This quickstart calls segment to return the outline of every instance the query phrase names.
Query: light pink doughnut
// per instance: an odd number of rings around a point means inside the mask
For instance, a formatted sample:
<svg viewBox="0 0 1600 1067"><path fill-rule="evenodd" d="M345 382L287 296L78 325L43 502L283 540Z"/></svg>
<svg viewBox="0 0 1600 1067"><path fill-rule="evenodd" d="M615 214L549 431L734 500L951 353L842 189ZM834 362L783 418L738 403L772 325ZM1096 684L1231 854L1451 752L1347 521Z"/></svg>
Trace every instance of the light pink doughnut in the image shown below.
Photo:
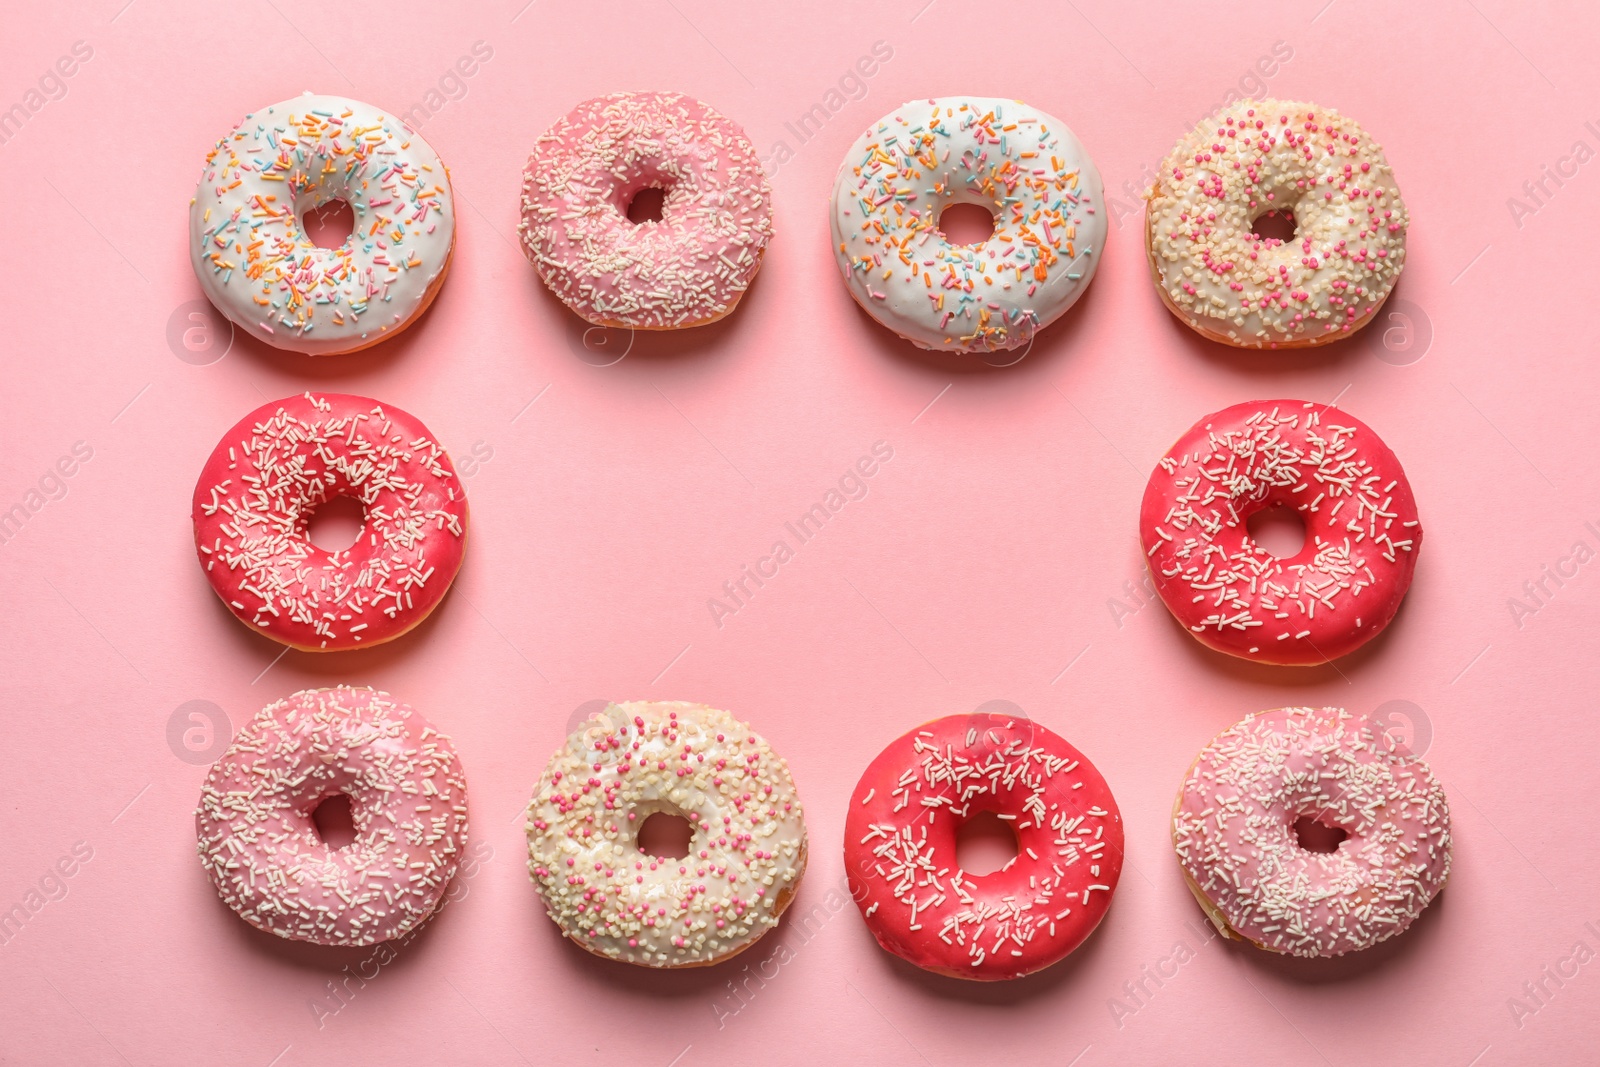
<svg viewBox="0 0 1600 1067"><path fill-rule="evenodd" d="M1451 866L1450 819L1446 795L1426 764L1366 720L1341 709L1293 707L1260 712L1221 732L1200 754L1189 771L1173 810L1173 840L1190 889L1220 933L1271 951L1303 957L1328 957L1365 949L1407 929L1443 887ZM1305 817L1347 833L1332 853L1312 852L1300 846L1294 823Z"/></svg>
<svg viewBox="0 0 1600 1067"><path fill-rule="evenodd" d="M362 946L398 938L423 924L440 905L467 840L466 782L452 743L416 711L373 689L340 688L302 691L266 707L241 730L206 778L196 816L199 856L224 902L249 924L280 937L326 945ZM322 800L341 792L350 798L355 841L335 851L322 842L312 815Z"/></svg>
<svg viewBox="0 0 1600 1067"><path fill-rule="evenodd" d="M525 167L520 232L524 250L551 291L584 320L600 325L644 329L674 329L711 323L731 312L757 273L772 231L770 187L757 154L740 127L702 102L675 92L615 93L582 103L541 136ZM635 195L646 187L663 189L662 219L634 224L625 215Z"/></svg>

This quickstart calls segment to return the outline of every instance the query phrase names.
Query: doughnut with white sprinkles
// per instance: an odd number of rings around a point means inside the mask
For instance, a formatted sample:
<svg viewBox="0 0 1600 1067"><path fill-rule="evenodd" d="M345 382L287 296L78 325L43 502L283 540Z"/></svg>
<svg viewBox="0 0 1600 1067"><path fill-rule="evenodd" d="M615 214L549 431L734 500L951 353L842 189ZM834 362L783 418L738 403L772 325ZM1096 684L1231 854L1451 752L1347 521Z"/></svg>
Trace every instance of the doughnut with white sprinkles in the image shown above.
<svg viewBox="0 0 1600 1067"><path fill-rule="evenodd" d="M449 179L442 161L427 143L383 110L348 98L307 94L249 114L208 153L190 210L190 253L194 271L207 297L222 314L257 339L275 347L317 356L357 351L395 335L421 316L441 288L453 255L455 215ZM352 232L339 248L318 248L303 230L305 213L335 200L347 202L355 219Z"/></svg>
<svg viewBox="0 0 1600 1067"><path fill-rule="evenodd" d="M1289 707L1258 713L1221 732L1197 757L1175 802L1172 832L1178 859L1192 893L1220 932L1271 951L1302 957L1329 957L1365 949L1406 930L1441 890L1450 871L1452 847L1448 801L1428 765L1368 722L1338 708ZM1346 835L1329 854L1300 847L1294 824L1303 817L1343 831Z"/></svg>
<svg viewBox="0 0 1600 1067"><path fill-rule="evenodd" d="M801 804L786 764L758 734L727 712L688 702L627 702L609 705L575 730L548 764L527 811L530 874L549 915L566 937L596 955L649 968L709 966L738 954L775 927L796 892L806 864L806 834ZM687 858L654 857L638 848L637 835L646 818L661 811L688 819L693 832Z"/></svg>
<svg viewBox="0 0 1600 1067"><path fill-rule="evenodd" d="M753 281L773 232L770 186L760 160L741 127L700 101L676 92L614 93L581 103L540 137L525 167L519 233L525 253L546 285L569 308L588 322L609 327L666 330L710 324L730 313ZM664 191L660 220L634 223L626 215L635 195L647 187Z"/></svg>
<svg viewBox="0 0 1600 1067"><path fill-rule="evenodd" d="M303 691L266 707L242 728L208 774L195 815L200 858L225 904L251 925L280 937L323 945L364 946L401 937L422 925L439 908L467 841L466 782L452 742L413 709L373 689L340 687ZM349 797L355 840L340 849L330 848L319 835L312 816L321 801L340 792Z"/></svg>
<svg viewBox="0 0 1600 1067"><path fill-rule="evenodd" d="M1383 150L1360 126L1331 109L1301 102L1245 99L1206 120L1180 140L1162 164L1146 205L1146 250L1154 279L1163 302L1180 320L1205 337L1231 346L1274 349L1310 347L1347 337L1367 324L1385 301L1403 269L1409 214ZM1289 242L1253 233L1257 219L1270 213L1291 216L1296 230Z"/></svg>
<svg viewBox="0 0 1600 1067"><path fill-rule="evenodd" d="M1105 917L1120 877L1124 853L1123 824L1110 788L1094 766L1068 742L1037 723L996 713L949 716L924 724L892 742L871 762L852 794L846 821L844 855L851 893L880 947L919 967L952 977L980 981L1009 980L1049 967L1076 949ZM1018 843L1017 856L999 871L976 876L963 872L956 857L957 830L965 821L991 811L1011 825Z"/></svg>
<svg viewBox="0 0 1600 1067"><path fill-rule="evenodd" d="M447 453L421 422L404 411L361 396L308 393L261 406L226 433L205 465L195 489L192 510L198 558L213 589L239 620L272 639L305 651L335 651L380 644L404 634L425 619L446 593L463 559L468 517L466 497ZM356 543L335 553L317 547L308 537L309 520L318 506L340 494L362 503L365 519Z"/></svg>
<svg viewBox="0 0 1600 1067"><path fill-rule="evenodd" d="M1140 514L1139 534L1155 589L1179 622L1204 645L1240 658L1278 665L1318 665L1352 652L1383 630L1394 616L1411 583L1423 536L1415 501L1400 462L1370 427L1331 406L1292 399L1240 403L1198 421L1160 460L1147 483ZM1305 542L1298 553L1281 559L1252 541L1246 523L1255 513L1274 507L1292 508L1305 525Z"/></svg>
<svg viewBox="0 0 1600 1067"><path fill-rule="evenodd" d="M1082 145L1063 122L1020 102L978 97L951 97L908 102L871 126L847 152L832 192L830 216L834 255L851 296L878 322L924 350L976 353L1015 349L1030 343L1036 332L1062 316L1084 293L1096 272L1107 233L1101 177ZM994 233L974 247L950 242L939 227L942 211L951 204L977 204L994 214Z"/></svg>

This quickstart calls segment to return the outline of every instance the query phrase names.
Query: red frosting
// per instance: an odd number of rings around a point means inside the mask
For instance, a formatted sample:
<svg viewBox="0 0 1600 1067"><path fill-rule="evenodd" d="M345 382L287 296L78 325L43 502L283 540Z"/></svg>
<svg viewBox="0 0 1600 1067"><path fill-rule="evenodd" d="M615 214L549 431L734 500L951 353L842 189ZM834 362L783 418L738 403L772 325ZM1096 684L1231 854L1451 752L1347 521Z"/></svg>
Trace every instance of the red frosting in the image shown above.
<svg viewBox="0 0 1600 1067"><path fill-rule="evenodd" d="M1354 651L1389 624L1411 582L1422 535L1412 491L1399 461L1372 429L1332 406L1296 400L1244 402L1204 418L1179 439L1150 476L1141 508L1140 537L1157 591L1178 621L1206 646L1246 659L1284 665L1317 665ZM1245 524L1254 513L1276 506L1293 507L1305 525L1305 543L1296 555L1279 559L1251 541Z"/></svg>
<svg viewBox="0 0 1600 1067"><path fill-rule="evenodd" d="M467 502L448 455L419 420L400 410L361 396L308 393L261 406L226 433L203 469L192 502L198 557L215 591L241 621L274 640L306 650L332 651L378 644L403 634L424 619L445 594L462 561L467 521ZM364 524L351 547L331 553L313 544L306 535L311 515L320 504L337 495L353 497L364 505Z"/></svg>
<svg viewBox="0 0 1600 1067"><path fill-rule="evenodd" d="M1121 817L1108 785L1091 763L1062 738L1034 722L1002 715L970 714L937 719L894 740L866 769L852 796L846 824L845 857L851 893L880 946L921 968L954 977L986 981L1017 978L1057 963L1082 943L1106 915L1124 862ZM991 811L1009 822L1017 837L1018 855L1001 870L981 876L965 875L956 859L956 831L967 819Z"/></svg>

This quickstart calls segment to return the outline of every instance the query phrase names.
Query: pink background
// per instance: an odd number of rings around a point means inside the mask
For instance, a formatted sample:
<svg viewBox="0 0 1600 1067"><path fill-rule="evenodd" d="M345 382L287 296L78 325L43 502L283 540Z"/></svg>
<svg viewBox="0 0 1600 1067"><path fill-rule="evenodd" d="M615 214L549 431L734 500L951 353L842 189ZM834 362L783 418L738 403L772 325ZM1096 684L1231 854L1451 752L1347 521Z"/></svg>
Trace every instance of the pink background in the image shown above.
<svg viewBox="0 0 1600 1067"><path fill-rule="evenodd" d="M78 842L93 853L0 951L0 1059L7 1063L208 1064L631 1062L645 1064L1052 1062L1552 1064L1592 1061L1600 1006L1600 862L1591 848L1600 562L1589 562L1519 621L1507 601L1598 530L1594 242L1600 163L1560 162L1579 140L1600 149L1594 8L1510 3L1185 5L1160 13L1102 0L1073 5L622 3L357 4L103 1L20 6L0 34L0 108L19 101L81 39L94 54L0 146L5 340L0 509L21 501L79 440L94 452L0 551L5 724L0 908L21 902ZM332 1015L326 984L371 954L284 943L250 929L219 902L195 858L192 812L205 770L168 744L168 722L186 701L212 701L236 725L280 695L332 683L374 684L411 702L456 739L469 773L474 838L490 852L442 915ZM813 859L793 919L735 967L657 975L589 958L557 939L526 879L518 812L574 709L592 698L700 699L748 717L788 758L808 806ZM1190 422L1229 403L1278 394L1339 403L1385 435L1413 478L1428 536L1412 593L1388 633L1344 662L1300 672L1254 668L1203 651L1156 604L1118 618L1109 602L1142 573L1134 522L1147 471ZM167 324L200 295L185 254L185 210L205 150L245 112L314 87L406 111L481 39L494 53L422 127L451 168L460 210L455 270L430 314L398 341L317 363L238 340L222 360L202 366L175 357ZM1112 784L1127 824L1128 868L1106 924L1073 958L1033 979L982 989L918 974L877 950L852 906L837 912L843 803L870 756L917 721L1009 699L1087 752ZM975 372L925 360L860 314L836 278L826 234L826 195L844 149L864 126L906 99L964 92L1021 97L1067 120L1100 164L1116 216L1099 277L1083 302L1014 368ZM1184 768L1212 734L1250 711L1290 703L1339 703L1364 712L1405 700L1454 807L1455 874L1411 932L1355 959L1297 962L1204 939L1168 843L1168 811ZM196 472L224 429L261 402L311 387L370 394L421 416L471 473L472 545L455 589L430 622L397 643L358 654L287 654L229 618L195 565L187 507ZM1395 330L1304 355L1242 355L1196 339L1164 311L1145 273L1135 191L1188 123L1241 87L1341 108L1385 144L1414 217ZM777 234L757 284L729 321L671 338L641 337L620 364L596 368L574 354L578 323L544 291L514 243L520 167L536 135L582 98L624 88L678 88L742 122L764 157L783 139L793 155L774 174ZM706 603L880 439L895 458L737 614L715 626ZM881 39L894 53L805 144L788 129ZM1533 202L1522 189L1549 165L1567 172Z"/></svg>

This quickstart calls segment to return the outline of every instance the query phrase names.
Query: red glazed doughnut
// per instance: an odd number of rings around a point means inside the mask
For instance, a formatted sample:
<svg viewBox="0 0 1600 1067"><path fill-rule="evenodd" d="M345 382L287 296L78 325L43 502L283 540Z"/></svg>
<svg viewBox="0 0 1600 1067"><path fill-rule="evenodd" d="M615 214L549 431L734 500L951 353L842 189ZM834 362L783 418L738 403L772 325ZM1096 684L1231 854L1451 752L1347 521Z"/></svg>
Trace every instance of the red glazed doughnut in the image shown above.
<svg viewBox="0 0 1600 1067"><path fill-rule="evenodd" d="M1090 762L1061 737L1033 722L1002 715L970 714L936 719L896 739L871 762L853 793L847 817L844 852L851 893L878 943L886 950L926 970L957 978L988 981L1014 979L1052 965L1076 949L1105 917L1118 882L1123 860L1123 831L1119 811L1106 782ZM981 876L966 875L956 864L956 834L963 822L987 811L1009 821L1019 843L1017 857L1000 870Z"/></svg>
<svg viewBox="0 0 1600 1067"><path fill-rule="evenodd" d="M1241 658L1278 665L1318 665L1354 651L1388 625L1411 583L1422 535L1412 491L1398 459L1371 428L1342 411L1304 401L1274 400L1239 404L1206 417L1185 433L1159 462L1146 487L1140 517L1140 538L1156 589L1177 620L1204 645ZM1306 539L1299 553L1282 559L1253 542L1245 524L1254 513L1277 506L1293 507L1305 525Z"/></svg>
<svg viewBox="0 0 1600 1067"><path fill-rule="evenodd" d="M307 651L335 651L380 644L400 636L421 622L443 598L462 562L467 526L467 502L448 455L419 419L361 396L308 393L261 406L225 434L203 469L192 502L198 557L214 590L239 620L276 641ZM351 496L365 506L361 534L349 548L331 553L311 543L307 534L310 517L319 505L337 495Z"/></svg>

